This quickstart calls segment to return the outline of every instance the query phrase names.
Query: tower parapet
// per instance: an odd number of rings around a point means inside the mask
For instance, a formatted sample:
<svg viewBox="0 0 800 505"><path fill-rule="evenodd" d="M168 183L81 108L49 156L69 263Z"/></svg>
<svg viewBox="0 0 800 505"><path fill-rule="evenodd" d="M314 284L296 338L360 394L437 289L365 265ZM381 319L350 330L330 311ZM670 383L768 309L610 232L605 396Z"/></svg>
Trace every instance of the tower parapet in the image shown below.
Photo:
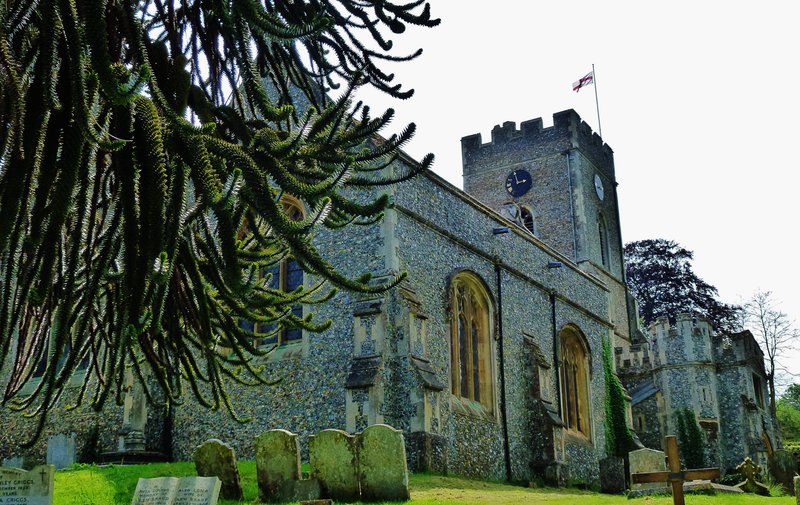
<svg viewBox="0 0 800 505"><path fill-rule="evenodd" d="M613 174L613 151L574 110L570 109L553 114L553 126L545 128L541 117L522 122L517 130L515 122L508 121L491 129L491 142L483 143L481 133L466 136L461 139L464 170L465 175L484 166L485 161L501 155L510 163L521 162L517 157L524 155L527 159L549 154L555 154L571 148L580 149L593 160L596 166Z"/></svg>

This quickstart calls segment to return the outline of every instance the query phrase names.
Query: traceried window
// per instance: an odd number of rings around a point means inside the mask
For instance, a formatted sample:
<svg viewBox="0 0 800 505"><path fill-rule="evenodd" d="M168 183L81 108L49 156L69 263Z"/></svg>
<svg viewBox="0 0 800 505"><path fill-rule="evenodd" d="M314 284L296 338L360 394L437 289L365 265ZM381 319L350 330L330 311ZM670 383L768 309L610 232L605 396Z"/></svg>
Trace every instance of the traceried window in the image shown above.
<svg viewBox="0 0 800 505"><path fill-rule="evenodd" d="M303 285L303 272L298 263L289 258L261 271L262 276L272 274L270 287L286 292L291 292ZM257 339L256 345L274 344L283 345L302 339L302 330L298 328L283 328L276 333L266 338ZM284 195L282 202L283 209L292 220L297 221L304 219L304 214L301 203L293 198ZM252 332L266 334L273 333L278 328L276 324L255 323L245 320L240 320L239 326ZM303 318L303 308L301 304L291 306L291 314L298 318Z"/></svg>
<svg viewBox="0 0 800 505"><path fill-rule="evenodd" d="M494 397L491 360L492 325L491 307L488 295L481 282L474 274L462 273L455 277L451 284L450 298L451 308L451 390L454 396L480 403L488 411L492 412Z"/></svg>
<svg viewBox="0 0 800 505"><path fill-rule="evenodd" d="M565 424L569 430L580 433L588 437L591 433L590 425L588 389L588 358L585 344L582 337L576 328L566 327L560 334L561 347L560 376L562 400L562 413Z"/></svg>

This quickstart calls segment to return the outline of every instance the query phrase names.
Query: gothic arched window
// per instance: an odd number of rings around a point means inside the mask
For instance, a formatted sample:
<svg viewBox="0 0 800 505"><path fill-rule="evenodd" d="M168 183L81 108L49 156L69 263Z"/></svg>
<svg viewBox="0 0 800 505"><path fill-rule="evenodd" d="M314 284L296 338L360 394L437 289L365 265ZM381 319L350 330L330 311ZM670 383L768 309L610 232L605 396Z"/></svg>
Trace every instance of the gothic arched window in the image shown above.
<svg viewBox="0 0 800 505"><path fill-rule="evenodd" d="M583 338L576 328L566 327L560 334L561 347L560 374L563 419L567 429L580 433L586 436L590 436L590 422L588 388L588 357Z"/></svg>
<svg viewBox="0 0 800 505"><path fill-rule="evenodd" d="M491 363L492 323L492 309L488 295L480 280L474 274L462 273L454 278L450 286L451 322L451 390L454 396L480 403L489 411L493 411L494 392Z"/></svg>

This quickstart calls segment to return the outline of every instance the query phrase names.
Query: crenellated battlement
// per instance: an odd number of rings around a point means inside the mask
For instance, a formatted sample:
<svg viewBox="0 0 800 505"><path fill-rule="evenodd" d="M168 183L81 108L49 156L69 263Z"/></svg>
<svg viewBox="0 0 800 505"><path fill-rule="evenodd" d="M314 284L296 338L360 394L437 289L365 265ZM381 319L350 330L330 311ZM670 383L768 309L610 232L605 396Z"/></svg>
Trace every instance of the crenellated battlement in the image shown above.
<svg viewBox="0 0 800 505"><path fill-rule="evenodd" d="M613 169L613 151L574 110L570 109L553 114L553 126L545 128L541 117L522 122L518 130L514 121L508 121L494 127L491 132L491 141L484 144L481 133L466 136L461 139L463 160L465 169L473 164L501 153L512 151L522 152L533 151L534 156L560 153L567 149L574 148L580 149L592 157L599 166Z"/></svg>
<svg viewBox="0 0 800 505"><path fill-rule="evenodd" d="M713 328L708 318L702 315L694 315L690 313L684 313L675 315L675 325L671 326L667 316L661 316L649 324L648 331L653 339L657 339L667 337L676 337L682 335L701 335L709 338L714 332Z"/></svg>
<svg viewBox="0 0 800 505"><path fill-rule="evenodd" d="M614 349L618 374L637 374L664 365L679 365L683 363L710 363L714 361L711 344L713 332L713 327L707 317L684 313L675 315L675 324L671 325L667 316L658 317L648 328L646 334L648 342L643 344L634 344Z"/></svg>

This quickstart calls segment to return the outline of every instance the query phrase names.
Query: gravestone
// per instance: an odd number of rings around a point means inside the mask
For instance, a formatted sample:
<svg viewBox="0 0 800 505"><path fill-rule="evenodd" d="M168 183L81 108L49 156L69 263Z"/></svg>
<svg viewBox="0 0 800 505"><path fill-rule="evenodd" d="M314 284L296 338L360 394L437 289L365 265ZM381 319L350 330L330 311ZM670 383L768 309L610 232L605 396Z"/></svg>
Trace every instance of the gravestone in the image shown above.
<svg viewBox="0 0 800 505"><path fill-rule="evenodd" d="M796 499L797 505L800 505L800 476L795 476L793 479L795 497Z"/></svg>
<svg viewBox="0 0 800 505"><path fill-rule="evenodd" d="M204 477L217 476L221 481L220 497L224 499L241 501L243 497L240 477L233 448L217 439L211 439L196 448L194 455L194 460L197 474Z"/></svg>
<svg viewBox="0 0 800 505"><path fill-rule="evenodd" d="M48 465L54 465L56 469L68 467L76 462L75 439L75 434L60 434L49 437L47 444L47 452L46 461Z"/></svg>
<svg viewBox="0 0 800 505"><path fill-rule="evenodd" d="M24 462L24 458L20 457L14 457L10 458L6 458L3 460L2 467L23 468Z"/></svg>
<svg viewBox="0 0 800 505"><path fill-rule="evenodd" d="M781 449L773 452L768 458L768 471L774 478L778 482L784 487L787 493L794 494L793 478L797 472L797 462L791 452Z"/></svg>
<svg viewBox="0 0 800 505"><path fill-rule="evenodd" d="M405 446L402 432L387 425L377 424L368 427L361 433L357 435L356 445L358 450L359 476L362 501L401 501L410 499L408 484L409 479L406 459Z"/></svg>
<svg viewBox="0 0 800 505"><path fill-rule="evenodd" d="M51 465L40 465L28 471L12 468L0 468L0 504L53 505L53 484L55 467Z"/></svg>
<svg viewBox="0 0 800 505"><path fill-rule="evenodd" d="M630 474L666 471L665 452L646 448L629 452L629 460ZM667 492L669 485L665 482L657 482L653 483L631 483L631 494L635 497L649 494Z"/></svg>
<svg viewBox="0 0 800 505"><path fill-rule="evenodd" d="M133 496L132 505L216 505L219 497L221 482L218 477L190 477L181 478L171 477L152 478L148 479L140 478Z"/></svg>
<svg viewBox="0 0 800 505"><path fill-rule="evenodd" d="M354 437L341 430L328 429L320 432L315 436L311 436L309 440L309 453L312 470L311 476L319 480L323 496L338 501L359 501L359 489L358 458L355 436Z"/></svg>
<svg viewBox="0 0 800 505"><path fill-rule="evenodd" d="M256 455L257 477L259 492L259 501L266 502L282 502L295 501L296 483L301 480L301 467L298 436L285 430L276 429L262 433L256 440Z"/></svg>
<svg viewBox="0 0 800 505"><path fill-rule="evenodd" d="M601 488L601 493L612 494L620 494L624 493L626 486L624 459L612 456L603 459L599 461L599 468Z"/></svg>
<svg viewBox="0 0 800 505"><path fill-rule="evenodd" d="M745 476L746 480L736 485L736 487L741 489L745 492L759 494L765 496L769 496L769 489L764 484L755 481L762 470L760 466L755 463L747 456L744 461L735 470Z"/></svg>

